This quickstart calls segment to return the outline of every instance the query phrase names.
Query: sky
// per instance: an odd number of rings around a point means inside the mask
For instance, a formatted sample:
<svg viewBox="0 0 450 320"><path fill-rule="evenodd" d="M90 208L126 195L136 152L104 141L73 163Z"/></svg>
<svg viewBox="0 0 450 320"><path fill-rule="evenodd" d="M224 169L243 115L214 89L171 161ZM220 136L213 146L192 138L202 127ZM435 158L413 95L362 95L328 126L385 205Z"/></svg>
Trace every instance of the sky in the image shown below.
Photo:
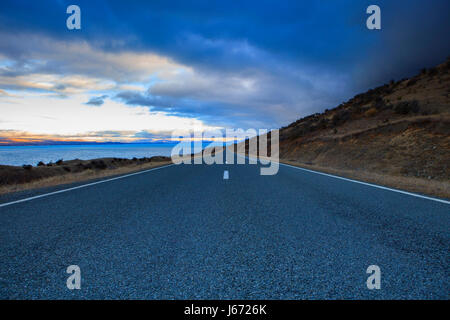
<svg viewBox="0 0 450 320"><path fill-rule="evenodd" d="M157 0L137 1L65 1L61 0L45 1L1 0L0 5L0 144L70 141L93 141L148 142L168 139L174 130L267 129L279 128L310 114L333 108L357 94L390 81L412 76L425 67L431 67L445 60L450 54L450 2L446 0L420 1L415 0L379 1L322 0L300 1L217 1ZM381 7L381 30L369 30L366 26L366 8L373 3ZM67 6L77 4L81 10L81 30L69 30L66 26Z"/></svg>

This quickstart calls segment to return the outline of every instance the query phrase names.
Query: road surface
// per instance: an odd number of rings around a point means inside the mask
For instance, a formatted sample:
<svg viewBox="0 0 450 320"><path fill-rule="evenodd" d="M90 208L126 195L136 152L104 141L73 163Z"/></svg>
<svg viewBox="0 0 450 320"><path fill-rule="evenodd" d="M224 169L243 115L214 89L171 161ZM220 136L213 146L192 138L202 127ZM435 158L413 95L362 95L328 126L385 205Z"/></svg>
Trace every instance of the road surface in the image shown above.
<svg viewBox="0 0 450 320"><path fill-rule="evenodd" d="M69 188L65 186L0 197L0 211L0 299L328 299L449 299L450 204L412 196L281 165L277 176L260 176L259 165L175 165L139 174L16 203L10 202ZM69 290L66 285L68 265L79 265L81 272L81 290ZM369 276L365 271L372 264L381 268L381 289L368 290L366 281Z"/></svg>

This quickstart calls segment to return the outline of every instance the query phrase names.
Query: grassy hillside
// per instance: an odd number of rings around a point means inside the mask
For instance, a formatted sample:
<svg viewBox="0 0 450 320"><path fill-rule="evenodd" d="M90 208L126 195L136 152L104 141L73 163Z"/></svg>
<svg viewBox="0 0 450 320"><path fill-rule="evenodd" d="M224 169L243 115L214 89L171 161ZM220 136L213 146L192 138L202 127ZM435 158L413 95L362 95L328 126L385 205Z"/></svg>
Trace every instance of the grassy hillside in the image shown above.
<svg viewBox="0 0 450 320"><path fill-rule="evenodd" d="M419 74L411 78L391 82L354 97L335 108L300 119L286 127L280 128L280 157L282 161L323 171L409 190L450 198L450 59L434 68L422 70Z"/></svg>

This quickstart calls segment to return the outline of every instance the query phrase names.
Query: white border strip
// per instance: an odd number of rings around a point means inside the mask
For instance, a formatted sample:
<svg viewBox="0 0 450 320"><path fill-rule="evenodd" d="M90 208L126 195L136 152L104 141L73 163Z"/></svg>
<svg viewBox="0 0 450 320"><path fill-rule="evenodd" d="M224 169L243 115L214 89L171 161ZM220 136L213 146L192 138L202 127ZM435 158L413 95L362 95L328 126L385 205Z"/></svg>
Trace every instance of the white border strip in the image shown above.
<svg viewBox="0 0 450 320"><path fill-rule="evenodd" d="M78 189L84 188L90 186L99 184L124 178L132 176L137 175L156 170L161 169L172 166L176 165L175 164L171 164L169 165L165 165L158 167L132 173L113 178L108 179L95 182L82 185L66 189L56 191L27 198L10 202L0 204L0 207L5 207L13 204L20 203L40 198L46 197L52 195L66 192Z"/></svg>
<svg viewBox="0 0 450 320"><path fill-rule="evenodd" d="M426 196L397 189L395 189L374 184L351 179L338 176L321 172L303 168L279 162L277 162L281 165L289 167L296 169L305 171L322 175L342 180L356 183L373 187L381 189L395 192L416 197L420 198L434 201L450 205L450 201L445 200ZM244 157L248 159L248 156L244 156L237 154L239 156ZM254 156L250 158L255 159Z"/></svg>

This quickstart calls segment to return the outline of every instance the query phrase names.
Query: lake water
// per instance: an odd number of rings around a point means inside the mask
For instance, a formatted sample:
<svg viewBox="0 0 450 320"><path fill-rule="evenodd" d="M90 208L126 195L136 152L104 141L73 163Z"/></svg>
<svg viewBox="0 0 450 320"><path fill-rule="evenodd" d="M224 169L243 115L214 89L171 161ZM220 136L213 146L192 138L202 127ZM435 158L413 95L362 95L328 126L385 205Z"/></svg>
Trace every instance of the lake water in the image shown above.
<svg viewBox="0 0 450 320"><path fill-rule="evenodd" d="M86 160L90 159L107 157L128 158L138 157L137 158L157 156L170 156L172 148L175 144L101 144L97 145L62 145L40 146L0 146L0 165L13 165L20 166L26 164L36 165L40 161L47 163L51 161L54 162L60 159L68 160L79 159Z"/></svg>

